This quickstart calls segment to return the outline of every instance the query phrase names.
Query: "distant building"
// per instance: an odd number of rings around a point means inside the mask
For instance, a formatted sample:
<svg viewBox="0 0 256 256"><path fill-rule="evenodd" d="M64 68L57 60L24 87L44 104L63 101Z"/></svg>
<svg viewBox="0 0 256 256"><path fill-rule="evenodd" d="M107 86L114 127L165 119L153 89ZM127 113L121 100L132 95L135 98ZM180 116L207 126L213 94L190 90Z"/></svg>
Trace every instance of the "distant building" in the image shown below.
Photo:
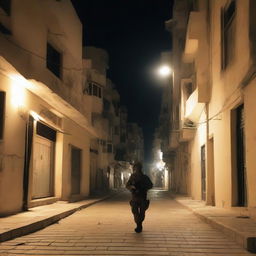
<svg viewBox="0 0 256 256"><path fill-rule="evenodd" d="M127 149L126 156L128 161L133 163L138 161L142 163L144 160L144 144L143 133L142 128L141 128L135 123L128 123L127 126L127 141L126 146L127 144Z"/></svg>

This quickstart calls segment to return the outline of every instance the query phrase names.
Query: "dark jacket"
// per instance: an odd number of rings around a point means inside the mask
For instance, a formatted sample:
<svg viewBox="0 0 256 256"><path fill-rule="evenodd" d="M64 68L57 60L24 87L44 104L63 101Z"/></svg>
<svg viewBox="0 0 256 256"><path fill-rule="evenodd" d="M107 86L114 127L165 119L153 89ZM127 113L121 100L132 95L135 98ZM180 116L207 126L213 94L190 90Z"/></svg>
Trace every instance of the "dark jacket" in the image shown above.
<svg viewBox="0 0 256 256"><path fill-rule="evenodd" d="M132 192L132 200L142 199L145 200L147 196L147 191L153 187L153 185L149 177L146 175L142 173L135 173L131 175L126 185L126 188ZM134 185L135 189L133 187Z"/></svg>

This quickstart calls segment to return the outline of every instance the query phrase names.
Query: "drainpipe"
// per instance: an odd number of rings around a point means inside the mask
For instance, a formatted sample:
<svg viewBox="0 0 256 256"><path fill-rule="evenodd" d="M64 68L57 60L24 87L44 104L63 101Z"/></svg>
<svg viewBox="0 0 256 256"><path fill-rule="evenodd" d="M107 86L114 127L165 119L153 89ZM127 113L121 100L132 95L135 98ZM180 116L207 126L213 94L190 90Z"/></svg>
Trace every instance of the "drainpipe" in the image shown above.
<svg viewBox="0 0 256 256"><path fill-rule="evenodd" d="M25 143L25 150L24 165L23 184L23 200L22 209L23 211L27 211L28 209L28 198L29 178L29 171L32 148L33 130L33 125L34 121L33 117L29 115L28 121L26 123Z"/></svg>

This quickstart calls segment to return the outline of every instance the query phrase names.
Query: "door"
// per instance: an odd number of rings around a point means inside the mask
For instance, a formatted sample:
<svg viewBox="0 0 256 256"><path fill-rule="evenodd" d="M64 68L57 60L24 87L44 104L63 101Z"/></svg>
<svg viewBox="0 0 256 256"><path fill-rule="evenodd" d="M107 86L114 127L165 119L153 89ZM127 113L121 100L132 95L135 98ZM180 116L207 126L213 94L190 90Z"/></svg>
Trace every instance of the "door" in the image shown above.
<svg viewBox="0 0 256 256"><path fill-rule="evenodd" d="M207 167L208 165L207 174L207 204L210 205L215 206L215 179L214 160L214 139L212 138L208 140L208 155Z"/></svg>
<svg viewBox="0 0 256 256"><path fill-rule="evenodd" d="M206 200L206 173L205 156L205 146L204 144L201 148L201 196L202 200Z"/></svg>
<svg viewBox="0 0 256 256"><path fill-rule="evenodd" d="M246 173L245 159L244 138L244 109L243 104L236 109L236 148L237 156L236 154L237 162L237 192L238 206L246 206L247 204L247 194Z"/></svg>
<svg viewBox="0 0 256 256"><path fill-rule="evenodd" d="M51 141L45 138L39 136L35 136L34 148L33 157L33 189L32 198L35 199L41 198L48 197L53 195L53 148L54 143Z"/></svg>
<svg viewBox="0 0 256 256"><path fill-rule="evenodd" d="M81 150L77 148L72 146L71 149L71 194L74 195L80 194L81 173Z"/></svg>

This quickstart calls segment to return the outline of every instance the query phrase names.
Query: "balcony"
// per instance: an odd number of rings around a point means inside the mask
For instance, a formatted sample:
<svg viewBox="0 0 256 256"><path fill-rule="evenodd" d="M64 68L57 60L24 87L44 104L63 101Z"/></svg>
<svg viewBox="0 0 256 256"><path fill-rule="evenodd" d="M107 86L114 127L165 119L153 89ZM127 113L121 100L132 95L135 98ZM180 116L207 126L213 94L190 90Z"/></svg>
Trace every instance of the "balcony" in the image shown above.
<svg viewBox="0 0 256 256"><path fill-rule="evenodd" d="M101 85L99 86L105 87L107 82L106 78L106 74L102 73L93 67L92 60L88 59L83 59L83 67L84 67L87 79L95 83Z"/></svg>
<svg viewBox="0 0 256 256"><path fill-rule="evenodd" d="M106 86L106 76L100 73L96 70L90 70L90 80L104 87Z"/></svg>
<svg viewBox="0 0 256 256"><path fill-rule="evenodd" d="M196 128L189 128L183 127L180 132L180 142L184 142L192 140L194 137L196 132Z"/></svg>
<svg viewBox="0 0 256 256"><path fill-rule="evenodd" d="M189 19L187 27L186 41L185 48L183 56L183 61L186 63L188 63L192 62L196 54L198 48L199 42L199 38L205 35L203 34L202 33L202 23L203 19L202 14L201 12L190 12Z"/></svg>
<svg viewBox="0 0 256 256"><path fill-rule="evenodd" d="M205 103L199 101L199 98L198 87L190 96L186 102L185 114L185 118L189 119L190 120L195 123L199 121L200 116L204 108L205 104Z"/></svg>

